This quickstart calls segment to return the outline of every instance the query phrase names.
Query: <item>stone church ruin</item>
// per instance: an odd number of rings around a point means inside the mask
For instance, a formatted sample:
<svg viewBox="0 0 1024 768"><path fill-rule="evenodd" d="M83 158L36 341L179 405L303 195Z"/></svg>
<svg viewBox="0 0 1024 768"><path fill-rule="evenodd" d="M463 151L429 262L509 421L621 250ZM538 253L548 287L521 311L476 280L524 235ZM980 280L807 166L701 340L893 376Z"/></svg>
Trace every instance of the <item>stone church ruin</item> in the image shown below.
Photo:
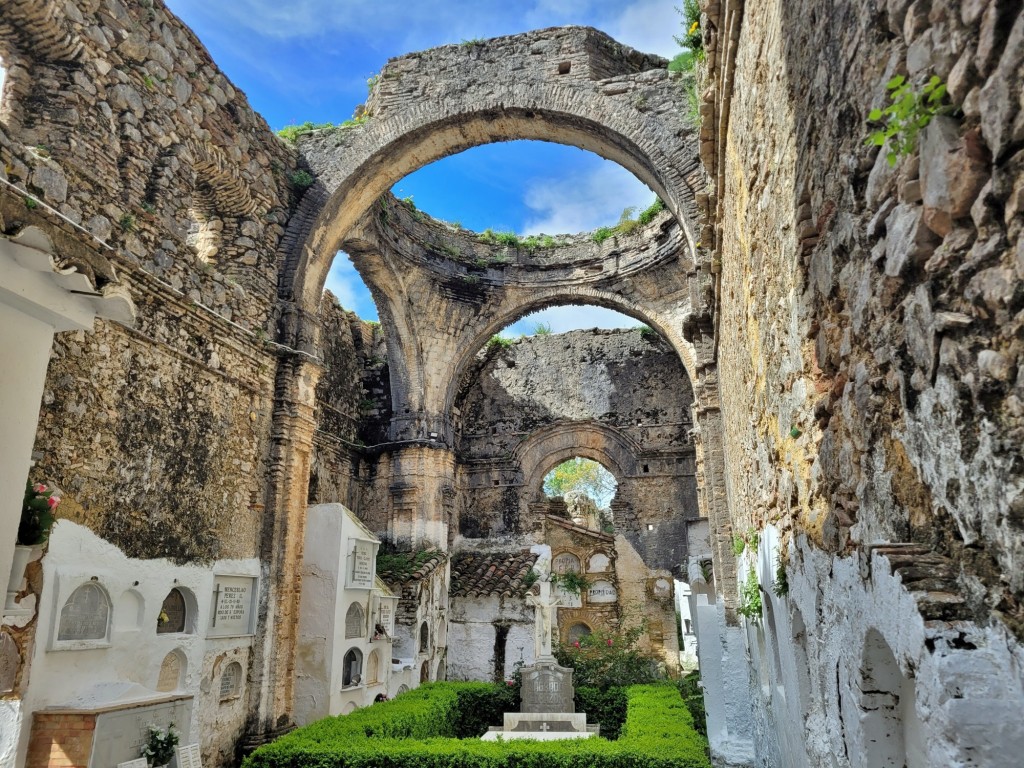
<svg viewBox="0 0 1024 768"><path fill-rule="evenodd" d="M533 579L571 571L587 578L588 588L561 603L554 631L563 642L624 620L630 605L646 613L645 645L678 662L674 582L686 582L704 692L711 759L721 766L1016 766L1024 749L1024 288L1024 10L1009 0L701 1L704 67L693 120L683 79L659 57L636 51L589 27L560 27L410 54L386 63L356 124L276 136L162 0L4 0L0 16L0 410L0 595L0 767L109 766L138 757L139 727L174 723L208 766L227 765L306 720L444 679L503 679L532 653ZM569 233L554 247L511 244L432 219L390 194L394 183L428 163L479 145L523 138L573 145L614 161L652 188L665 206L639 226L602 240ZM607 531L543 494L544 475L573 456L599 461L618 482ZM492 336L533 311L565 303L611 308L645 323L643 330L577 331L491 346ZM871 145L871 113L887 107L898 75L918 105L925 83L942 82L941 106L905 152ZM363 322L323 290L337 252L346 251L377 302L380 325ZM16 541L26 481L60 489L58 519L46 541Z"/></svg>

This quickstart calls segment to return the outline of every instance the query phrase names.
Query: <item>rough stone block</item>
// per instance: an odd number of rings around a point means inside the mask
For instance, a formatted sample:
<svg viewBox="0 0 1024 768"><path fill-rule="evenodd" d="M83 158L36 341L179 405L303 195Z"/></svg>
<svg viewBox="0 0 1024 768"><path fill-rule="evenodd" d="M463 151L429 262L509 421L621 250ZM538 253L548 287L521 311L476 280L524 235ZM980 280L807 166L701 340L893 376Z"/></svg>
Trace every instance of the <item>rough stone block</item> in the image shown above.
<svg viewBox="0 0 1024 768"><path fill-rule="evenodd" d="M897 206L886 220L887 238L885 246L885 275L892 277L899 277L909 265L921 265L933 251L937 242L936 236L925 224L923 218L924 211L920 206L902 203Z"/></svg>
<svg viewBox="0 0 1024 768"><path fill-rule="evenodd" d="M967 216L980 190L988 179L988 162L976 131L960 137L959 122L951 117L939 116L933 119L922 135L920 168L925 221L929 229L943 237L951 231L954 220Z"/></svg>

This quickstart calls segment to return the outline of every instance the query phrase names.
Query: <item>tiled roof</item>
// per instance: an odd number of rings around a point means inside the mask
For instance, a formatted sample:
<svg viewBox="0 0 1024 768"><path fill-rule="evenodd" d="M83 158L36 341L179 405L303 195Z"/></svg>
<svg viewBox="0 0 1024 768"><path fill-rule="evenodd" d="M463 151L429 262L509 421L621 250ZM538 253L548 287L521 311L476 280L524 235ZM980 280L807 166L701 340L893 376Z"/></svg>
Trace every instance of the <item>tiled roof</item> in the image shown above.
<svg viewBox="0 0 1024 768"><path fill-rule="evenodd" d="M539 556L527 550L518 552L481 553L463 552L453 554L451 572L451 595L456 596L470 597L499 596L509 597L525 595L530 585L526 583L526 577Z"/></svg>
<svg viewBox="0 0 1024 768"><path fill-rule="evenodd" d="M377 563L377 575L391 588L397 593L401 593L401 586L408 583L423 580L446 561L447 555L440 551L430 551L419 553L402 553L405 557L399 557L393 554L389 555L379 555Z"/></svg>
<svg viewBox="0 0 1024 768"><path fill-rule="evenodd" d="M565 520L549 514L546 518L548 522L553 523L565 529L606 542L612 542L615 540L614 536L603 532L594 530L577 524L569 520Z"/></svg>

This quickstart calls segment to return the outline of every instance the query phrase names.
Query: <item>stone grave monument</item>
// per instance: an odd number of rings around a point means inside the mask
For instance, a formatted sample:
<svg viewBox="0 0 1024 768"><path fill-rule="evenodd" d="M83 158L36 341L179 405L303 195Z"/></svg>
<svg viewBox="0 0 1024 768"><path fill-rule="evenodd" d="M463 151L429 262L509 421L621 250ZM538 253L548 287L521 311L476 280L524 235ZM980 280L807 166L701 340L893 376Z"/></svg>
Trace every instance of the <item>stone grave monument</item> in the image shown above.
<svg viewBox="0 0 1024 768"><path fill-rule="evenodd" d="M539 581L540 592L538 596L528 595L527 600L535 606L535 664L522 668L522 691L521 712L505 712L503 727L493 727L481 738L488 740L519 738L546 740L589 737L599 733L599 726L587 726L585 713L574 713L573 669L559 666L552 653L552 632L558 600L551 596L550 580Z"/></svg>

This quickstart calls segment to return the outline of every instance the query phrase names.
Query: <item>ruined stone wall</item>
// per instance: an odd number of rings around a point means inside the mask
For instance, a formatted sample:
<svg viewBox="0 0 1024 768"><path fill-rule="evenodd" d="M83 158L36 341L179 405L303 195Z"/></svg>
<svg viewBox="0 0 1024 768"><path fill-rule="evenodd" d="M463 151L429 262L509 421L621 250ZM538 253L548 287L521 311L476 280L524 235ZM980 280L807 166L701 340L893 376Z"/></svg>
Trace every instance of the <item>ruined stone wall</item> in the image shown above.
<svg viewBox="0 0 1024 768"><path fill-rule="evenodd" d="M691 428L692 390L679 356L653 332L640 330L622 331L581 331L524 338L508 346L491 345L465 379L457 404L459 479L458 513L460 534L473 539L498 534L527 534L539 524L539 515L530 511L530 504L543 502L543 476L561 462L577 455L597 460L616 476L618 488L613 505L616 526L642 551L648 564L671 569L683 563L685 546L684 519L698 517Z"/></svg>
<svg viewBox="0 0 1024 768"><path fill-rule="evenodd" d="M296 195L290 180L296 157L213 64L200 42L159 2L10 0L0 16L0 57L7 72L0 104L0 218L6 232L36 225L58 245L61 268L77 267L99 291L123 290L137 309L134 328L98 321L94 333L57 334L38 427L34 476L54 480L64 493L60 514L82 524L135 559L163 558L209 568L217 561L261 558L265 577L272 572L264 511L270 467L276 369L289 352L276 344L277 250ZM203 743L204 761L215 766L231 754L255 702L262 699L265 678L249 669L244 701L212 718ZM23 696L33 701L32 669L25 669ZM261 579L263 602L277 588L272 577ZM31 624L24 645L33 643ZM137 669L128 678L145 679Z"/></svg>
<svg viewBox="0 0 1024 768"><path fill-rule="evenodd" d="M916 702L929 764L950 764L983 747L968 736L951 737L944 720L959 717L943 702L961 670L972 668L999 690L997 668L1020 651L1002 628L1024 638L1021 431L1021 340L1024 161L1024 118L1019 101L1024 59L1024 16L1014 2L926 0L854 3L806 0L707 6L717 45L712 133L717 151L708 154L717 195L720 316L717 332L729 499L735 530L777 525L782 542L770 559L755 555L757 576L767 593L780 556L787 567L790 606L800 604L800 622L778 610L759 637L752 636L752 684L808 663L804 643L811 651L812 678L782 692L753 684L759 760L768 765L808 735L807 764L818 765L844 746L812 736L826 720L856 730L854 710L838 712L836 698L858 679L869 626L881 627L907 676L918 675ZM948 84L950 115L934 119L913 150L890 167L885 154L865 145L868 112L887 105L886 82L897 73L908 76L916 94L933 74ZM904 572L899 607L860 610L884 594L877 575L871 580L867 544L912 542L898 560L919 573ZM985 626L964 654L943 634L967 618ZM810 717L806 734L785 724L787 708ZM873 759L848 732L850 763ZM990 698L981 686L973 696Z"/></svg>
<svg viewBox="0 0 1024 768"><path fill-rule="evenodd" d="M57 481L67 495L67 511L136 557L170 556L185 560L254 555L259 537L265 457L276 363L269 341L276 290L276 249L292 201L287 169L295 167L292 154L216 68L192 33L158 3L124 4L113 0L74 6L49 2L8 4L0 27L0 54L7 71L0 117L0 179L23 192L27 221L50 207L68 220L67 231L107 255L103 270L90 275L99 287L119 281L131 294L140 318L134 330L103 322L93 335L58 336L54 349L36 447L40 473ZM18 224L8 209L6 225ZM87 273L95 264L76 264ZM52 39L66 42L56 51Z"/></svg>
<svg viewBox="0 0 1024 768"><path fill-rule="evenodd" d="M364 322L353 313L344 310L333 295L326 293L321 308L320 319L322 327L320 358L326 367L317 385L316 404L317 429L314 439L309 491L310 503L340 502L362 516L362 487L372 483L376 472L374 448L385 441L391 414L390 386L384 339L378 324Z"/></svg>

